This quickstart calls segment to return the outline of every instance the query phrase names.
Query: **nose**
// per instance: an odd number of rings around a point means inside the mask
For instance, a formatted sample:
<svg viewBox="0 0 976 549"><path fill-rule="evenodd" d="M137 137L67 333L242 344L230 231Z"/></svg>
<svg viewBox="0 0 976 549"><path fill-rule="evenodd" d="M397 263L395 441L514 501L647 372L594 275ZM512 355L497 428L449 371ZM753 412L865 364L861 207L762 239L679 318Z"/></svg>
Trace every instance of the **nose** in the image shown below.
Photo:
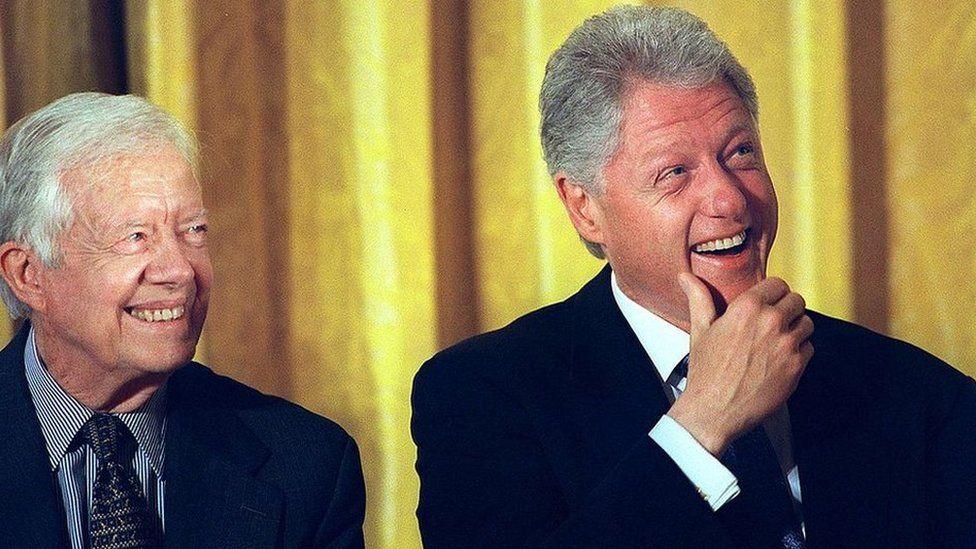
<svg viewBox="0 0 976 549"><path fill-rule="evenodd" d="M720 163L716 162L707 169L703 183L701 212L710 217L725 218L741 221L748 209L748 203L741 182L734 173Z"/></svg>
<svg viewBox="0 0 976 549"><path fill-rule="evenodd" d="M184 286L190 283L194 277L194 269L187 256L187 251L181 246L174 236L169 236L158 242L150 262L145 269L145 280L150 283L170 286L175 288Z"/></svg>

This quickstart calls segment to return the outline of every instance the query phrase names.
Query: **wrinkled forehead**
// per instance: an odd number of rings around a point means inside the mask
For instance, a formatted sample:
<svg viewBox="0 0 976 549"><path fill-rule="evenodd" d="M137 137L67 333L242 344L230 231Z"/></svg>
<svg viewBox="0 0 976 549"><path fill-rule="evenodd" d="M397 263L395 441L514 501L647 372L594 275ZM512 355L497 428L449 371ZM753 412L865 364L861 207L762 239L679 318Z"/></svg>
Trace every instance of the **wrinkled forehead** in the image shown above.
<svg viewBox="0 0 976 549"><path fill-rule="evenodd" d="M202 207L201 189L193 168L184 156L170 145L143 151L98 155L77 163L62 171L59 180L63 190L73 205L75 213L89 212L117 215L124 214L126 210L153 207L163 207L168 210Z"/></svg>

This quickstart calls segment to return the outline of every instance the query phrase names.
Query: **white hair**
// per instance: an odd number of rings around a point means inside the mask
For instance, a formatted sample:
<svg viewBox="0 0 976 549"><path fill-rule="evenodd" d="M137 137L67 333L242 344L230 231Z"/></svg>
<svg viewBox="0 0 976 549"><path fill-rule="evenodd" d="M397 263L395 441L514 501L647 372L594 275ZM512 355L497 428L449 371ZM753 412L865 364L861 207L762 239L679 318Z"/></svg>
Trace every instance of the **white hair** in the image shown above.
<svg viewBox="0 0 976 549"><path fill-rule="evenodd" d="M561 172L597 196L603 191L602 171L616 150L624 96L628 84L638 79L658 84L687 88L701 87L723 79L741 99L753 117L758 119L758 101L752 79L723 42L695 15L676 8L633 6L619 6L590 18L574 30L548 60L540 98L542 148L551 175ZM604 258L600 245L583 240L589 251L598 258Z"/></svg>
<svg viewBox="0 0 976 549"><path fill-rule="evenodd" d="M65 96L30 114L9 128L0 140L0 242L14 241L30 247L47 267L57 268L61 259L57 238L72 225L73 218L71 198L60 185L60 176L66 171L122 155L147 153L165 144L173 146L196 171L197 165L197 148L195 140L175 118L143 98L131 95L118 96L86 91ZM13 318L27 316L31 309L16 297L5 280L0 279L0 297Z"/></svg>

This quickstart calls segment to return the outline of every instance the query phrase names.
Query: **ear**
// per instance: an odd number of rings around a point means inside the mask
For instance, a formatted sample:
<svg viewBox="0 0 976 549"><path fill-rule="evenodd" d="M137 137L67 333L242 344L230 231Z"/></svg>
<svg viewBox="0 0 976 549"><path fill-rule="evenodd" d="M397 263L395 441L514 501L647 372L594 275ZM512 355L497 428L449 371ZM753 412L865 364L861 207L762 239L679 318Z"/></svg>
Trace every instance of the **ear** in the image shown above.
<svg viewBox="0 0 976 549"><path fill-rule="evenodd" d="M11 241L0 244L0 273L17 298L33 310L43 312L45 305L44 293L41 282L41 269L43 268L39 259L31 249L22 244Z"/></svg>
<svg viewBox="0 0 976 549"><path fill-rule="evenodd" d="M587 188L573 181L563 172L558 172L553 179L560 198L576 230L583 239L596 244L604 244L605 217L603 206Z"/></svg>

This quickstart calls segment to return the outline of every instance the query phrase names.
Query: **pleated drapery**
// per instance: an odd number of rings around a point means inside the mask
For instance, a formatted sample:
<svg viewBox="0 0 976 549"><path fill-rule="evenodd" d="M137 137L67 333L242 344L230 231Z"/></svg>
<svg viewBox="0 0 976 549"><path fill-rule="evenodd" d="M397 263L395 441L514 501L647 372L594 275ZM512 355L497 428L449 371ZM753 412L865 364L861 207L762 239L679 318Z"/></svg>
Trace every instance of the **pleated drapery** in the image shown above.
<svg viewBox="0 0 976 549"><path fill-rule="evenodd" d="M367 543L372 547L417 547L415 449L409 437L409 386L418 365L438 349L473 333L499 327L525 312L568 296L601 267L580 245L547 176L539 145L537 100L546 58L576 24L614 4L602 1L184 0L93 1L10 0L0 3L1 121L8 124L65 93L91 89L142 94L174 113L196 132L202 146L204 189L211 215L212 250L217 278L200 357L215 369L338 420L360 443L368 487ZM950 0L922 9L908 0L696 0L677 3L703 17L729 44L759 85L763 146L780 201L781 226L769 267L805 296L811 308L858 322L918 344L972 375L976 370L976 323L970 310L976 301L976 253L967 242L976 225L976 7L969 0Z"/></svg>

